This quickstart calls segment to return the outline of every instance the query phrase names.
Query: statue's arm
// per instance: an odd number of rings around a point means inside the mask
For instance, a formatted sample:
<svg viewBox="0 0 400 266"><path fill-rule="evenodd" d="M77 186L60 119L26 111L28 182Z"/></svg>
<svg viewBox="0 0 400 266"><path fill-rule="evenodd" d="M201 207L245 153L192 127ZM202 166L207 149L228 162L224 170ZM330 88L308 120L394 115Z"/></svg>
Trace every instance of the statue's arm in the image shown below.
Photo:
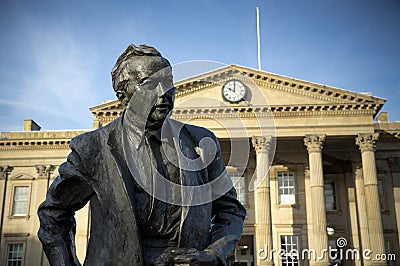
<svg viewBox="0 0 400 266"><path fill-rule="evenodd" d="M234 254L237 243L239 241L243 228L243 222L246 215L246 211L242 204L237 199L236 191L233 187L225 194L212 202L212 212L213 216L211 232L211 244L205 249L217 255L224 265L229 265L233 264ZM226 172L225 164L222 159L219 143L215 136L214 136L217 146L217 153L213 161L208 168L208 172L212 179L217 177L222 173Z"/></svg>
<svg viewBox="0 0 400 266"><path fill-rule="evenodd" d="M59 175L51 185L47 193L46 200L39 206L38 213L40 221L40 228L38 234L39 239L42 243L45 253L51 265L80 265L75 253L75 245L74 241L75 233L75 221L74 212L84 207L94 192L85 180L81 168L80 158L76 152L72 151L68 158L68 161L62 164L59 169Z"/></svg>

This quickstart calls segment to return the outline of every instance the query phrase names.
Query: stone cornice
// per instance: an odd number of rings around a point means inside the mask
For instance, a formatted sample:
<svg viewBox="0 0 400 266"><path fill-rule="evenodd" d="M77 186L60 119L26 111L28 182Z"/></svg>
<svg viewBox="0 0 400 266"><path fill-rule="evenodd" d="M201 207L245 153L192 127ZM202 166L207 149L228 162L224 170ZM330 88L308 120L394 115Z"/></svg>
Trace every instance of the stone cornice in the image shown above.
<svg viewBox="0 0 400 266"><path fill-rule="evenodd" d="M380 142L398 142L400 139L400 122L388 122L384 123L380 122L376 122L374 123L375 131L376 132L380 134Z"/></svg>
<svg viewBox="0 0 400 266"><path fill-rule="evenodd" d="M90 111L93 112L100 110L104 110L121 109L125 109L125 107L117 100L108 100L110 101L106 101L106 102L96 106L89 108Z"/></svg>
<svg viewBox="0 0 400 266"><path fill-rule="evenodd" d="M107 111L108 110L100 111L93 112L93 115L100 121L105 121L110 122L117 118L118 117L122 115L123 109L117 111L113 110Z"/></svg>
<svg viewBox="0 0 400 266"><path fill-rule="evenodd" d="M66 141L67 144L61 145L40 145L30 144L26 146L24 145L16 145L0 146L0 151L5 151L24 150L63 150L70 149L69 145L69 141Z"/></svg>
<svg viewBox="0 0 400 266"><path fill-rule="evenodd" d="M256 107L258 106L248 107L237 106L229 107L191 108L174 109L173 117L177 118L186 116L187 115L193 116L194 115L221 116L229 116L229 114L239 115L241 116L247 114L264 114L268 113L270 116L279 117L290 116L288 117L299 116L359 116L371 115L375 113L373 105L367 105L342 104L338 105L290 105L284 106Z"/></svg>
<svg viewBox="0 0 400 266"><path fill-rule="evenodd" d="M0 150L38 150L61 149L69 149L69 144L71 139L76 136L83 133L89 130L80 130L78 131L43 131L15 132L2 132L0 139Z"/></svg>
<svg viewBox="0 0 400 266"><path fill-rule="evenodd" d="M284 106L258 107L248 107L238 106L228 107L192 108L180 108L174 109L172 117L178 120L186 120L194 116L198 119L212 118L233 118L237 117L246 118L254 118L255 115L260 116L287 117L320 117L333 116L337 117L356 116L371 116L375 113L374 106L368 105L341 104L339 105L292 105ZM101 122L101 126L111 122L120 116L123 110L119 111L105 111L95 113L96 119Z"/></svg>
<svg viewBox="0 0 400 266"><path fill-rule="evenodd" d="M271 116L272 113L274 117L286 117L307 116L311 117L320 116L372 116L376 111L377 106L372 104L333 104L321 105L323 104L307 105L302 105L270 106L270 108L263 106L258 107L256 106L250 107L242 106L222 107L196 108L198 107L188 108L175 108L173 114L173 118L184 120L191 117L196 116L196 118L207 118L212 117L219 118L240 117L246 117L251 118L256 114L259 116ZM93 112L96 118L103 125L111 122L121 115L124 109L117 111L113 109Z"/></svg>
<svg viewBox="0 0 400 266"><path fill-rule="evenodd" d="M400 139L400 130L377 130L374 132L379 133L379 142L392 143L399 143Z"/></svg>
<svg viewBox="0 0 400 266"><path fill-rule="evenodd" d="M28 131L6 132L1 132L0 135L0 139L1 141L6 140L26 140L26 139L30 140L35 139L39 140L60 139L70 139L80 134L87 132L89 130L66 130L62 131Z"/></svg>

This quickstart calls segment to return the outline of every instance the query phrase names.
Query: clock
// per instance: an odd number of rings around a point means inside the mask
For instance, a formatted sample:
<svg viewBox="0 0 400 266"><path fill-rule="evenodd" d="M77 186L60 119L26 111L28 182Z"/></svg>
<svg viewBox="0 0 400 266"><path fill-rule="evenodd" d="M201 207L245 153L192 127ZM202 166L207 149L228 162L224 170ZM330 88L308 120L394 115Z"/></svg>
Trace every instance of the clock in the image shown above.
<svg viewBox="0 0 400 266"><path fill-rule="evenodd" d="M244 84L238 80L230 80L225 83L222 88L222 95L224 99L232 103L237 103L244 99L244 97L246 93L246 88Z"/></svg>

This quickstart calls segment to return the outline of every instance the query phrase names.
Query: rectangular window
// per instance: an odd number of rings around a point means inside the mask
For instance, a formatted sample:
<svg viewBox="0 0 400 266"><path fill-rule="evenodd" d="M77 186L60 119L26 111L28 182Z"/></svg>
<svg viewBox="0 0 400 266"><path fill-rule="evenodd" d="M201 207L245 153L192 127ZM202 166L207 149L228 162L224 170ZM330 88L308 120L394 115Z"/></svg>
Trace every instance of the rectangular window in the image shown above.
<svg viewBox="0 0 400 266"><path fill-rule="evenodd" d="M383 179L378 179L378 189L379 197L380 207L381 211L384 211L385 209L385 201L384 184Z"/></svg>
<svg viewBox="0 0 400 266"><path fill-rule="evenodd" d="M15 186L14 189L14 195L12 209L12 215L15 216L27 216L28 206L29 186Z"/></svg>
<svg viewBox="0 0 400 266"><path fill-rule="evenodd" d="M282 266L298 266L299 264L299 257L298 236L292 235L281 235L280 240L281 238L281 249L285 252L282 257Z"/></svg>
<svg viewBox="0 0 400 266"><path fill-rule="evenodd" d="M243 205L246 204L245 193L245 179L238 173L230 173L231 178L237 193L237 198Z"/></svg>
<svg viewBox="0 0 400 266"><path fill-rule="evenodd" d="M326 211L336 211L337 209L336 194L335 183L333 182L325 182L324 186L324 190L325 202Z"/></svg>
<svg viewBox="0 0 400 266"><path fill-rule="evenodd" d="M7 261L6 265L9 266L22 266L23 260L23 244L21 243L13 243L7 245Z"/></svg>
<svg viewBox="0 0 400 266"><path fill-rule="evenodd" d="M292 172L278 172L278 186L279 204L295 204L295 192L294 177L294 173Z"/></svg>

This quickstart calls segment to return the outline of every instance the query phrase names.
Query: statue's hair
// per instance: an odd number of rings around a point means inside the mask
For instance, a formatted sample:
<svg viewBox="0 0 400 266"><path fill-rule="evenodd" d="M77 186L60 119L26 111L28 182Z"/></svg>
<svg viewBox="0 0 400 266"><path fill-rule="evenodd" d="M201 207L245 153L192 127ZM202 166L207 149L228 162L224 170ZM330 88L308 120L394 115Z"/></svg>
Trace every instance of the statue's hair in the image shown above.
<svg viewBox="0 0 400 266"><path fill-rule="evenodd" d="M156 49L153 47L142 44L143 45L135 46L134 44L130 44L126 49L119 57L115 65L112 70L111 75L114 76L122 64L124 62L125 62L131 58L137 56L151 56L162 57L161 53ZM167 59L163 58L166 62L167 65L170 66L170 64Z"/></svg>

